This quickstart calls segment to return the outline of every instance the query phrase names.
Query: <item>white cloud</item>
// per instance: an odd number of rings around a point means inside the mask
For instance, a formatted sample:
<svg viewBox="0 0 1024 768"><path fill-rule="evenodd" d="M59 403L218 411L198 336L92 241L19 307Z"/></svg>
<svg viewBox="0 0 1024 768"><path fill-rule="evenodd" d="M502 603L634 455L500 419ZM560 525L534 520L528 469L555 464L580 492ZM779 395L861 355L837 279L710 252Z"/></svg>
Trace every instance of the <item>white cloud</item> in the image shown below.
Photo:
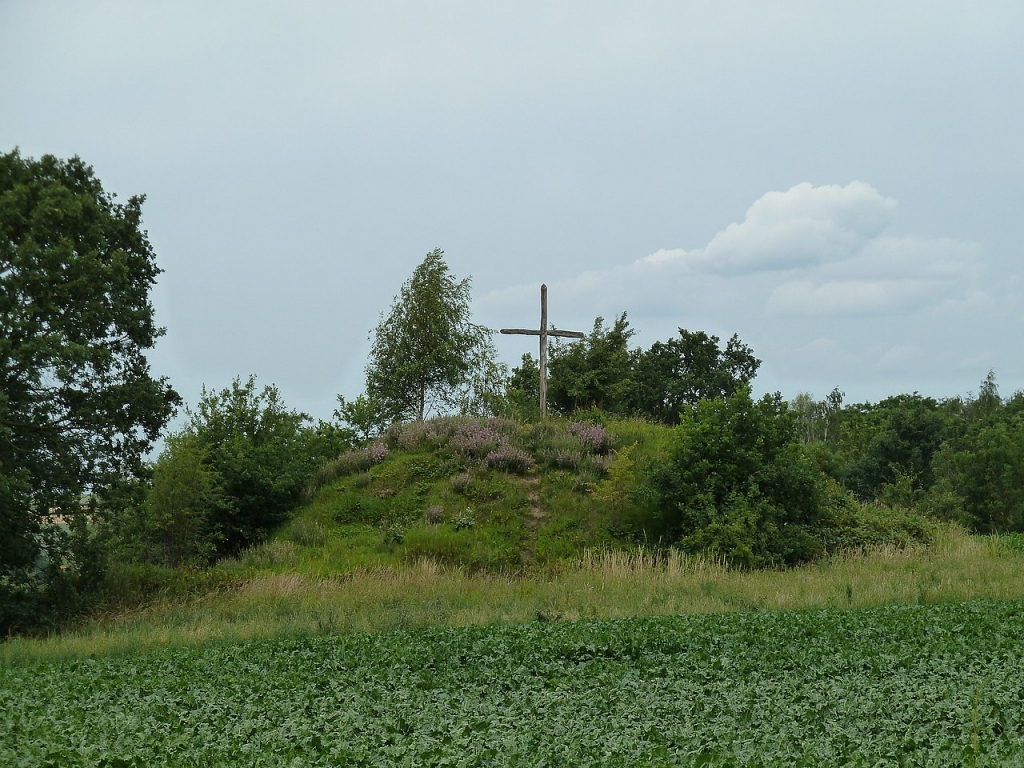
<svg viewBox="0 0 1024 768"><path fill-rule="evenodd" d="M763 316L821 317L902 315L928 307L956 307L976 288L981 271L979 246L953 239L887 235L886 231L896 217L897 203L863 182L855 181L844 186L801 183L783 192L767 192L748 209L743 221L720 230L707 245L693 250L664 248L621 268L583 274L557 288L564 297L615 295L623 306L639 307L646 314L678 315L685 309L715 310L716 306L738 307L746 314L759 308Z"/></svg>
<svg viewBox="0 0 1024 768"><path fill-rule="evenodd" d="M742 223L733 223L715 236L704 251L702 260L712 269L729 273L791 269L846 259L856 254L863 245L886 229L894 219L897 205L895 200L883 197L869 185L855 180L844 187L833 185L815 187L806 182L795 186L784 192L769 192L751 206Z"/></svg>
<svg viewBox="0 0 1024 768"><path fill-rule="evenodd" d="M691 251L662 249L639 261L651 264L685 262L702 269L732 275L768 271L790 270L843 260L852 257L887 228L896 216L896 200L884 197L868 184L855 180L844 187L833 185L816 187L804 182L784 192L768 192L749 208L743 222L733 223L717 234L706 247Z"/></svg>

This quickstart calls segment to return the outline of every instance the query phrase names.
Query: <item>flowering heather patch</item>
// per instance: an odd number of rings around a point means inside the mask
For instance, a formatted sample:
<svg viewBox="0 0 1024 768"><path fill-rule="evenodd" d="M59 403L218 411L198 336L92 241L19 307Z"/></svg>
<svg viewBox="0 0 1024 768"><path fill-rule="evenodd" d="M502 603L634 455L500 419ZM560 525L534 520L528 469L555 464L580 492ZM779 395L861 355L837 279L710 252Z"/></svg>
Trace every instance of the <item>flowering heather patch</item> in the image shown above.
<svg viewBox="0 0 1024 768"><path fill-rule="evenodd" d="M398 446L399 440L404 430L403 424L397 422L390 424L380 437L380 439L390 446Z"/></svg>
<svg viewBox="0 0 1024 768"><path fill-rule="evenodd" d="M434 419L430 422L436 433L440 445L444 444L468 425L475 424L479 424L479 420L473 417L459 416L446 416Z"/></svg>
<svg viewBox="0 0 1024 768"><path fill-rule="evenodd" d="M335 468L334 476L338 477L366 470L373 466L382 462L389 452L387 445L382 442L376 441L366 446L348 451L340 456L331 463Z"/></svg>
<svg viewBox="0 0 1024 768"><path fill-rule="evenodd" d="M578 470L585 456L584 452L580 450L559 449L555 449L550 451L546 451L545 459L551 466L559 469Z"/></svg>
<svg viewBox="0 0 1024 768"><path fill-rule="evenodd" d="M365 472L371 467L382 462L390 452L387 446L383 441L378 440L364 447L347 451L336 458L324 464L317 473L306 488L306 498L312 498L318 490L336 479L361 472Z"/></svg>
<svg viewBox="0 0 1024 768"><path fill-rule="evenodd" d="M487 453L486 460L488 467L516 474L523 474L533 469L533 462L531 458L525 451L508 445L504 445L498 449Z"/></svg>
<svg viewBox="0 0 1024 768"><path fill-rule="evenodd" d="M427 420L410 422L406 424L394 424L386 431L385 438L390 446L409 451L423 447L444 448L454 436L480 426L479 420L471 417L459 416L440 416Z"/></svg>
<svg viewBox="0 0 1024 768"><path fill-rule="evenodd" d="M389 453L389 447L383 442L375 441L363 449L369 461L370 465L374 465L382 463Z"/></svg>
<svg viewBox="0 0 1024 768"><path fill-rule="evenodd" d="M434 505L427 508L424 513L424 521L428 524L436 524L442 521L444 514L444 507L439 505Z"/></svg>
<svg viewBox="0 0 1024 768"><path fill-rule="evenodd" d="M576 438L589 452L601 454L606 453L610 447L611 437L602 425L579 422L573 422L566 426L566 433Z"/></svg>
<svg viewBox="0 0 1024 768"><path fill-rule="evenodd" d="M515 420L502 417L490 417L487 421L487 426L497 432L511 436L516 434L519 429L519 424Z"/></svg>
<svg viewBox="0 0 1024 768"><path fill-rule="evenodd" d="M476 458L484 458L490 452L504 446L508 445L507 438L490 427L471 422L462 426L450 440L449 445L461 454Z"/></svg>
<svg viewBox="0 0 1024 768"><path fill-rule="evenodd" d="M437 435L435 426L432 422L422 421L417 421L403 426L402 430L397 436L397 447L403 450L411 451L416 449L425 444L432 444Z"/></svg>

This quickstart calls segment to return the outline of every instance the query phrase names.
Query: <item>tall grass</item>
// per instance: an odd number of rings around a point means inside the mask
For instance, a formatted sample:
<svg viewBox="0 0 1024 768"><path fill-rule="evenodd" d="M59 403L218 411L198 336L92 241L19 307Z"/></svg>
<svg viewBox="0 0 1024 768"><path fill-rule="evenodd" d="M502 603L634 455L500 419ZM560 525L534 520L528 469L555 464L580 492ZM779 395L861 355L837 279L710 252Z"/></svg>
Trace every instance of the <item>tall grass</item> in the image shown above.
<svg viewBox="0 0 1024 768"><path fill-rule="evenodd" d="M782 610L816 607L858 608L893 603L921 603L1024 597L1024 553L1018 543L994 537L972 537L955 528L942 529L930 546L888 547L839 555L815 564L788 570L748 572L729 571L716 561L674 553L656 556L645 550L596 552L531 576L472 574L427 560L406 567L361 569L339 578L284 574L258 576L231 590L215 592L183 602L166 599L142 609L104 618L57 637L39 640L15 638L0 645L0 665L136 652L148 649L251 640L261 638L477 624L756 610Z"/></svg>

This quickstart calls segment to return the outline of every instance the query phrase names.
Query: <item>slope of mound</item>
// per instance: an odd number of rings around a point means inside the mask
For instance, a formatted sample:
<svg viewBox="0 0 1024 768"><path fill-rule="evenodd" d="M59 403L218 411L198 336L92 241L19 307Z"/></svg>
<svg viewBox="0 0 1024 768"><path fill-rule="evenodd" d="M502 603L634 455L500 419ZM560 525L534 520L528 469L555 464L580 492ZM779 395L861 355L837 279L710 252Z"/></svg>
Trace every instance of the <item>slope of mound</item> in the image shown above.
<svg viewBox="0 0 1024 768"><path fill-rule="evenodd" d="M535 567L549 568L594 549L612 549L658 539L657 513L637 499L638 475L664 448L670 430L661 426L625 421L607 424L558 421L524 424L504 419L444 418L394 427L375 442L345 454L324 467L310 489L311 499L269 543L247 554L248 565L281 572L295 570L322 574L364 567L391 566L427 559L476 571L505 572Z"/></svg>

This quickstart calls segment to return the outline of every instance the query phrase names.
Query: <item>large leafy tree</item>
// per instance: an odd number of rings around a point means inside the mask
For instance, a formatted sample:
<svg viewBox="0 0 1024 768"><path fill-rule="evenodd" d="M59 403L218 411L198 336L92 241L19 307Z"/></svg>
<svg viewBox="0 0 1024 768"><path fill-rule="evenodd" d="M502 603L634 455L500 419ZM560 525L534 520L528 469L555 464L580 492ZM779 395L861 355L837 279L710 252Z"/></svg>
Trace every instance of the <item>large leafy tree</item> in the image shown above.
<svg viewBox="0 0 1024 768"><path fill-rule="evenodd" d="M954 519L981 533L1024 532L1024 420L1018 414L1004 419L990 418L978 423L964 436L945 444L934 456L934 472L937 482L931 493L932 506L941 514Z"/></svg>
<svg viewBox="0 0 1024 768"><path fill-rule="evenodd" d="M592 408L623 415L635 415L668 424L678 424L681 412L703 399L727 397L751 383L760 364L750 348L734 335L722 346L718 337L699 331L693 332L680 328L678 337L653 344L649 350L628 348L634 332L623 313L608 327L599 316L591 333L582 341L553 345L550 356L549 401L554 408L563 413Z"/></svg>
<svg viewBox="0 0 1024 768"><path fill-rule="evenodd" d="M423 419L428 410L444 411L465 406L467 400L486 399L486 393L474 392L474 382L501 380L486 373L493 365L494 351L489 330L472 322L470 308L470 279L459 280L450 272L439 248L427 255L395 298L390 311L380 322L372 336L373 343L367 368L367 396L389 420Z"/></svg>
<svg viewBox="0 0 1024 768"><path fill-rule="evenodd" d="M915 393L889 397L876 404L859 404L849 406L842 411L842 429L838 448L844 464L843 475L844 484L859 498L866 500L877 499L886 487L907 481L915 491L927 491L933 482L932 459L948 435L951 420L936 400Z"/></svg>
<svg viewBox="0 0 1024 768"><path fill-rule="evenodd" d="M141 227L141 195L120 203L104 189L90 167L76 157L65 161L47 155L38 160L26 159L17 150L0 156L0 630L18 623L10 608L53 593L55 579L66 581L78 571L65 524L81 512L86 495L101 503L108 492L143 471L141 456L148 450L178 403L178 397L165 380L152 377L145 354L163 331L155 325L149 293L159 272L147 234Z"/></svg>
<svg viewBox="0 0 1024 768"><path fill-rule="evenodd" d="M999 394L994 374L991 370L980 388L977 396L964 403L958 398L953 403L961 408L960 420L948 431L955 431L934 454L931 468L935 481L925 501L937 515L954 519L981 533L1024 532L1024 392L1017 392L1005 402Z"/></svg>

